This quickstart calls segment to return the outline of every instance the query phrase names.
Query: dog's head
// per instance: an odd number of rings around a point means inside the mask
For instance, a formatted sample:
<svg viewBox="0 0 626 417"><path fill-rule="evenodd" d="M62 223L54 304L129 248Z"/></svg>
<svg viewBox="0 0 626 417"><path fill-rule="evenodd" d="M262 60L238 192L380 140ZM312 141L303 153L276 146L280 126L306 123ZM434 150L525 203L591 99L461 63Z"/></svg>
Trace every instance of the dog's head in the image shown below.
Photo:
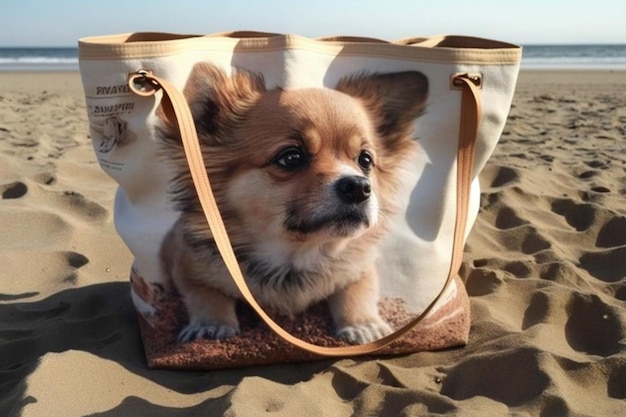
<svg viewBox="0 0 626 417"><path fill-rule="evenodd" d="M398 170L413 144L412 138L413 122L424 110L429 82L422 73L413 71L393 73L359 74L341 79L334 89L311 88L305 89L266 89L262 76L241 71L228 76L222 71L208 64L198 64L192 72L185 88L185 95L190 105L203 148L205 163L226 223L230 230L236 229L252 237L265 238L279 237L301 241L309 239L334 239L358 236L381 222L394 198L394 186L400 180ZM175 199L180 210L194 211L194 192L185 191L191 187L188 176L181 174L175 187ZM162 112L164 138L173 146L178 146L178 134ZM171 155L183 165L182 156Z"/></svg>

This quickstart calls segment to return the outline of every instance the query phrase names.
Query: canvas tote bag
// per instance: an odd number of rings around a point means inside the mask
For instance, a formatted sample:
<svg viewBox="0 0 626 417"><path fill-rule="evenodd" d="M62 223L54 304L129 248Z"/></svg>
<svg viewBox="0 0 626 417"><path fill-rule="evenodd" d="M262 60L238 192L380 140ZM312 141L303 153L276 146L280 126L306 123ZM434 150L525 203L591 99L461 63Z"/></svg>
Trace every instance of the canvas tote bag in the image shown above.
<svg viewBox="0 0 626 417"><path fill-rule="evenodd" d="M459 274L465 240L478 212L480 193L477 177L497 143L509 111L521 59L521 48L504 42L457 36L405 39L393 42L353 37L316 38L252 32L232 32L205 36L141 33L86 38L79 41L79 59L94 150L101 166L119 185L115 200L115 227L136 258L130 272L132 299L137 310L148 363L151 367L206 369L309 360L326 356L383 355L438 349L467 343L469 328L469 301Z"/></svg>

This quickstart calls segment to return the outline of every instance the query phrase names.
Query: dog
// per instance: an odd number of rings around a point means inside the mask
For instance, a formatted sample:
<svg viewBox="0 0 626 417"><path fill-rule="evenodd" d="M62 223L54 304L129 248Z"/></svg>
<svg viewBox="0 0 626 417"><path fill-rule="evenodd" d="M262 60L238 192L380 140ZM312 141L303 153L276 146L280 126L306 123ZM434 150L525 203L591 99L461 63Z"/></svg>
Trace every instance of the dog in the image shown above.
<svg viewBox="0 0 626 417"><path fill-rule="evenodd" d="M248 285L259 303L266 309L293 318L314 303L326 300L333 322L335 336L352 344L365 344L389 334L392 330L378 313L379 286L375 263L378 256L377 243L384 235L402 182L401 173L417 146L412 137L414 122L425 110L429 82L422 72L360 73L342 78L334 88L267 89L262 75L238 69L230 75L207 62L194 66L184 89L196 126L209 178L233 247ZM159 120L158 133L164 158L171 162L175 172L170 191L171 199L180 216L163 240L160 253L163 269L182 297L190 321L177 336L180 343L202 338L222 340L240 333L235 307L240 294L221 259L199 203L185 158L177 128L162 107L157 112Z"/></svg>

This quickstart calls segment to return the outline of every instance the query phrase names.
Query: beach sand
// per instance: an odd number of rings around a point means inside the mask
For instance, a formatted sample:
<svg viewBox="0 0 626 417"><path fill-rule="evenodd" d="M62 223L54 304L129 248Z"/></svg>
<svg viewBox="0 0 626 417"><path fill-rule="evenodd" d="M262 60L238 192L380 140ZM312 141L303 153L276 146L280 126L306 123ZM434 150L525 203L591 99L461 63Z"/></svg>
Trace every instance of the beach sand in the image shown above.
<svg viewBox="0 0 626 417"><path fill-rule="evenodd" d="M129 293L128 275L131 257L112 225L113 182L99 169L90 144L80 81L77 73L0 73L0 416L261 416L413 416L448 415L471 416L626 416L626 72L527 72L521 73L510 118L497 150L480 177L483 190L481 211L469 239L461 273L471 297L472 329L467 347L386 358L361 358L205 372L149 370L145 361Z"/></svg>

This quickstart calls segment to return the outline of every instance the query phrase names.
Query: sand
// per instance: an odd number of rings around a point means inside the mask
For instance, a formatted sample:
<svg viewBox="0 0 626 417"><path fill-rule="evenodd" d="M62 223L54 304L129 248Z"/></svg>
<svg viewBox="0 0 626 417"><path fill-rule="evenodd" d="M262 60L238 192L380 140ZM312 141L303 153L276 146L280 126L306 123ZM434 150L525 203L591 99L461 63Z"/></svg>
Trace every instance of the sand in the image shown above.
<svg viewBox="0 0 626 417"><path fill-rule="evenodd" d="M145 361L129 293L128 275L131 257L112 227L113 182L97 166L90 144L79 76L75 73L0 73L0 360L0 416L258 416L404 416L449 415L476 416L626 416L626 72L527 72L521 74L509 121L496 152L481 176L483 191L481 212L469 239L461 275L471 296L472 328L467 347L386 358L345 359L208 372L149 370Z"/></svg>

